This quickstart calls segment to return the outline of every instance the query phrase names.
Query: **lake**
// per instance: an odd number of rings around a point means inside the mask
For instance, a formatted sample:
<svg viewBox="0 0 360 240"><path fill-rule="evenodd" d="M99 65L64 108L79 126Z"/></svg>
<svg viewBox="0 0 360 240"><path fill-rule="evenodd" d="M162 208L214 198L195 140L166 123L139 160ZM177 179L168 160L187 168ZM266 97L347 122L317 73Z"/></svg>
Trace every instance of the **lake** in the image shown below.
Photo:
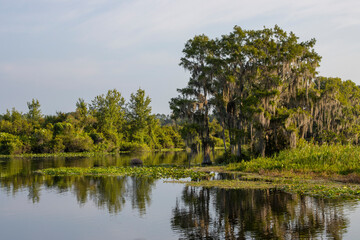
<svg viewBox="0 0 360 240"><path fill-rule="evenodd" d="M55 177L34 174L35 170L54 167L128 166L131 158L137 157L143 160L145 165L181 165L186 166L200 164L202 160L202 155L193 155L183 152L171 153L162 153L126 154L76 158L18 158L0 159L0 239L88 239L245 239L360 239L360 202L352 200L327 200L290 194L275 190L226 190L214 188L188 187L183 184L166 182L163 178L159 180L131 177L81 177L77 176Z"/></svg>

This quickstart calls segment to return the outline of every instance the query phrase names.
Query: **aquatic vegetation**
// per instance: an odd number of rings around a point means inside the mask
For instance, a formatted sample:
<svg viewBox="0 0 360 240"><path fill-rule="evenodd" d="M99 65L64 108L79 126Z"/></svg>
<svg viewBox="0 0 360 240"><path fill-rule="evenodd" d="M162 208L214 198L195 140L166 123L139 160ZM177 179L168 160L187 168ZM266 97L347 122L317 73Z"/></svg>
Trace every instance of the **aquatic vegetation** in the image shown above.
<svg viewBox="0 0 360 240"><path fill-rule="evenodd" d="M232 180L216 180L210 181L188 182L180 182L185 183L190 186L211 188L215 187L225 189L277 189L285 192L298 194L321 198L343 198L360 199L360 186L355 184L345 184L328 181L309 180L303 179L299 180L295 180L284 178L276 178L257 176L252 176L248 177L244 177L240 179Z"/></svg>
<svg viewBox="0 0 360 240"><path fill-rule="evenodd" d="M360 198L360 187L357 185L344 185L333 183L319 184L315 184L300 182L279 186L277 188L286 192L295 193L303 195L307 195L315 197L326 198Z"/></svg>
<svg viewBox="0 0 360 240"><path fill-rule="evenodd" d="M66 168L65 166L60 168L50 168L36 171L39 173L47 175L58 176L69 176L73 175L92 176L134 176L138 177L161 178L165 178L178 179L190 177L193 180L208 179L214 174L203 172L196 171L189 169L179 168L171 167L173 168L159 167L101 167L86 168L72 167Z"/></svg>
<svg viewBox="0 0 360 240"><path fill-rule="evenodd" d="M247 161L243 161L239 163L233 163L228 165L227 170L251 172L258 172L264 170L275 171L291 171L307 173L306 172L333 174L339 174L344 175L352 173L360 174L360 147L349 145L329 145L325 144L320 146L304 142L296 148L282 151L272 157L261 157Z"/></svg>
<svg viewBox="0 0 360 240"><path fill-rule="evenodd" d="M276 185L272 183L268 182L258 181L254 181L234 180L214 180L210 181L190 182L186 182L186 184L190 186L201 187L205 187L210 188L214 187L224 189L272 189L276 188Z"/></svg>

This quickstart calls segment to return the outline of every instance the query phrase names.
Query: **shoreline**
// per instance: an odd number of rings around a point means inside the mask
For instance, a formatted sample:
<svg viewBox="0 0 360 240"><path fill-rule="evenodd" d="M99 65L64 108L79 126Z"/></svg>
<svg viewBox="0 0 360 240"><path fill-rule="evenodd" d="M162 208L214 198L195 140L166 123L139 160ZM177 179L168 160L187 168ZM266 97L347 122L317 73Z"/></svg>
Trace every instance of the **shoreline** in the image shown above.
<svg viewBox="0 0 360 240"><path fill-rule="evenodd" d="M24 154L4 155L0 155L0 159L13 158L36 158L57 157L87 157L103 155L110 155L123 154L134 153L155 152L178 152L187 151L184 149L175 148L173 149L159 149L148 151L137 151L139 152L133 151L128 151L108 152L73 152L53 153L30 153Z"/></svg>

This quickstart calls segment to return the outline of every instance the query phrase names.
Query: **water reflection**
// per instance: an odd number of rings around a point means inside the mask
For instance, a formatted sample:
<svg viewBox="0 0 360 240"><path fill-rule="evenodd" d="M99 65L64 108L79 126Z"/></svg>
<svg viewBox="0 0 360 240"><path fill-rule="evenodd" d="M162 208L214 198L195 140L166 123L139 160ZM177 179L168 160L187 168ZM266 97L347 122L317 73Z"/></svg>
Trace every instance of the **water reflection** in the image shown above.
<svg viewBox="0 0 360 240"><path fill-rule="evenodd" d="M144 165L189 165L200 164L202 160L202 155L190 155L185 152L167 152L163 153L145 152L145 153L113 155L89 157L69 158L64 157L48 158L12 158L0 160L0 186L4 192L14 195L25 188L28 192L28 198L34 203L38 203L40 200L42 188L49 189L55 189L60 193L70 191L74 193L81 206L91 199L100 208L107 208L110 213L119 213L127 199L135 210L136 208L141 215L146 214L146 207L151 203L151 192L156 180L130 177L110 177L106 178L76 177L54 177L38 175L33 173L35 170L47 168L64 167L88 167L111 166L129 166L130 159L135 158L140 158L144 163ZM218 156L221 152L217 152L214 157Z"/></svg>
<svg viewBox="0 0 360 240"><path fill-rule="evenodd" d="M228 190L185 187L182 194L181 198L177 199L176 205L173 211L173 217L171 221L173 230L177 232L181 235L181 239L247 239L251 238L260 239L275 239L324 238L341 239L347 228L349 223L344 213L344 205L323 200L307 197L302 197L273 190Z"/></svg>
<svg viewBox="0 0 360 240"><path fill-rule="evenodd" d="M31 175L34 170L55 167L88 167L111 166L130 166L130 160L134 158L140 158L144 163L144 165L178 165L182 166L193 165L199 165L202 161L202 155L198 154L193 154L185 152L143 152L145 153L113 155L100 155L92 157L73 157L69 158L65 157L32 158L16 158L0 159L0 178L16 175ZM218 157L223 153L220 151L215 151L214 158Z"/></svg>
<svg viewBox="0 0 360 240"><path fill-rule="evenodd" d="M172 229L178 239L274 239L323 238L342 239L349 226L349 222L345 209L351 206L356 206L356 202L345 201L341 202L299 196L272 190L228 190L188 187L184 186L182 192L178 192L178 197L167 198L166 192L157 194L164 195L163 202L173 202L173 208L162 208L160 203L155 210L152 203L153 193L157 186L162 186L163 181L146 178L126 177L85 177L81 176L53 177L34 174L34 170L51 167L74 166L86 167L99 166L120 166L127 165L130 159L137 156L101 156L103 157L85 158L9 159L0 161L0 194L16 195L20 191L27 191L29 200L34 203L41 203L41 197L51 191L59 194L70 193L75 197L79 205L82 206L90 202L95 204L97 208L103 209L114 215L120 215L127 205L137 212L140 217L147 215L150 208L154 212L167 212L170 216L163 228L168 228L169 221ZM189 161L186 153L168 154L151 154L140 156L146 165L174 164L187 165ZM202 157L191 159L192 163L201 162ZM218 174L218 179L228 179L229 176ZM237 174L229 177L238 178Z"/></svg>
<svg viewBox="0 0 360 240"><path fill-rule="evenodd" d="M152 189L155 185L156 180L148 178L122 177L86 177L80 176L58 177L35 175L30 175L25 178L18 176L10 178L1 178L1 187L8 193L16 194L19 189L28 189L28 198L34 203L40 202L41 190L55 190L60 194L66 192L71 192L75 195L77 200L80 205L83 205L90 200L94 202L98 207L103 209L106 208L111 213L119 213L127 201L131 202L133 209L137 209L141 215L146 214L146 207L150 205L151 201L151 195Z"/></svg>
<svg viewBox="0 0 360 240"><path fill-rule="evenodd" d="M130 180L118 179L105 179L103 178L94 180L70 178L55 178L42 176L34 174L35 170L47 168L66 167L88 167L111 166L129 166L131 158L140 158L144 163L144 165L180 165L184 166L198 164L202 162L202 155L191 155L185 152L167 152L163 153L149 152L133 154L110 155L104 156L69 158L64 157L48 158L18 158L0 159L0 186L5 192L15 194L24 188L29 192L28 196L34 203L39 202L41 186L51 187L56 186L60 192L69 190L73 186L80 203L85 203L85 194L91 193L91 199L97 202L99 206L103 206L106 201L114 204L106 204L111 212L118 212L122 202L124 202L121 189L129 188L128 192L137 192L134 196L134 200L131 200L133 206L137 208L140 212L144 212L146 203L150 202L149 194L145 194L145 192L151 192L151 187L153 184L154 180L149 180L130 178ZM105 200L103 196L110 193L105 192L101 195L101 191L111 191L113 195ZM220 156L221 152L216 152L214 157ZM98 189L93 194L92 188ZM120 196L118 200L115 196Z"/></svg>

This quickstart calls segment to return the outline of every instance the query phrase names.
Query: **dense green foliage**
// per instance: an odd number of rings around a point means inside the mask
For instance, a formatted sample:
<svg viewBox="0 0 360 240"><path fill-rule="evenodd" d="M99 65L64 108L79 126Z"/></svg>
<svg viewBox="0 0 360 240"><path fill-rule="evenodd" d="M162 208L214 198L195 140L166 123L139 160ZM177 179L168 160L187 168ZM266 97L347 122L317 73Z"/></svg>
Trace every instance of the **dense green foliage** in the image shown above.
<svg viewBox="0 0 360 240"><path fill-rule="evenodd" d="M244 158L244 147L253 156L260 155L264 157L284 149L296 147L299 139L312 140L317 143L350 143L357 144L360 126L360 88L350 81L343 81L338 78L327 78L317 76L317 71L321 58L314 50L315 38L301 43L293 32L288 33L277 26L260 30L245 30L236 26L232 32L219 38L211 39L204 35L195 36L186 43L180 65L190 72L190 79L186 87L178 90L179 96L170 100L173 118L185 122L189 129L187 144L198 144L202 146L205 156L209 156L209 147L212 142L209 132L210 111L224 129L221 134L225 148L228 137L231 146L227 151L238 156L238 158Z"/></svg>
<svg viewBox="0 0 360 240"><path fill-rule="evenodd" d="M258 172L262 170L270 170L307 172L311 172L331 174L346 174L355 173L360 174L360 147L352 145L339 145L341 144L330 145L324 144L320 146L312 143L306 143L305 141L301 141L298 148L285 150L271 157L261 157L247 161L243 161L239 163L233 163L228 166L228 170L233 170L251 172Z"/></svg>
<svg viewBox="0 0 360 240"><path fill-rule="evenodd" d="M43 116L41 112L39 100L34 99L28 103L29 112L24 114L13 109L0 116L0 154L6 155L39 153L46 154L50 153L75 152L106 152L129 151L139 151L155 149L172 148L184 148L184 144L178 128L169 120L167 125L161 125L159 120L151 112L150 104L151 100L142 89L131 95L130 101L127 105L125 100L117 90L113 89L104 94L95 97L91 104L86 103L82 98L76 104L76 112L65 113L59 112L54 116ZM166 119L166 115L162 120Z"/></svg>

